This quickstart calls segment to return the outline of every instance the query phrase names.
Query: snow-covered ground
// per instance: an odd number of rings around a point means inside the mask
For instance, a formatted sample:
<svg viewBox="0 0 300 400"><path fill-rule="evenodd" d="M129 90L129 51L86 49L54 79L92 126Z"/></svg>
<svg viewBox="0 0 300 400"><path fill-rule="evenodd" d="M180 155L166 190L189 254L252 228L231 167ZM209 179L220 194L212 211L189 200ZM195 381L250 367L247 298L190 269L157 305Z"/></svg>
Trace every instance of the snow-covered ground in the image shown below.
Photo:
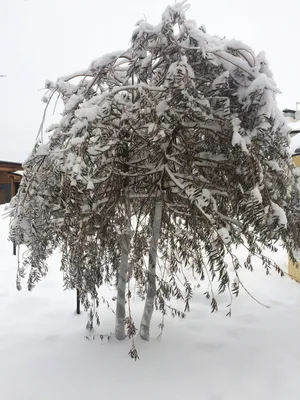
<svg viewBox="0 0 300 400"><path fill-rule="evenodd" d="M254 301L243 291L234 302L232 318L226 317L228 300L226 295L219 296L219 312L211 315L209 304L203 295L204 287L197 291L192 303L192 309L186 320L179 320L168 317L165 322L166 326L162 337L157 339L160 314L155 314L151 342L147 343L137 338L136 343L141 360L134 362L127 354L130 348L130 341L117 342L113 337L109 342L100 340L88 341L84 340L86 315L75 315L75 293L63 291L58 255L51 257L48 277L31 292L23 291L19 292L15 289L16 257L12 255L12 245L7 240L8 220L0 218L0 400L48 400L119 399L130 400L176 399L228 400L298 400L300 395L300 285L287 277L281 278L277 275L266 277L258 262L256 272L244 271L241 275L245 285L258 300L270 306L269 310ZM103 333L113 331L114 315L103 306L101 310L101 326L96 331ZM133 317L138 321L142 312L141 300L134 299ZM277 262L286 270L287 258L285 252L275 254ZM0 206L0 215L4 207Z"/></svg>

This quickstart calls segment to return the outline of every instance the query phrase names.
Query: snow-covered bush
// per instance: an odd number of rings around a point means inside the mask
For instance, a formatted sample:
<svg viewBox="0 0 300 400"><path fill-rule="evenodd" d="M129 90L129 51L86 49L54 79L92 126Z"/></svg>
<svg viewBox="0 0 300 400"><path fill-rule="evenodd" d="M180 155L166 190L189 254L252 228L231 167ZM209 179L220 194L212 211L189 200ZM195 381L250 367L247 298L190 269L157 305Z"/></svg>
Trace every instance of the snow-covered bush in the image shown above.
<svg viewBox="0 0 300 400"><path fill-rule="evenodd" d="M20 277L24 276L24 267L29 266L29 290L47 271L46 259L56 247L61 246L65 287L80 288L82 300L88 309L91 300L98 302L97 288L105 283L118 282L117 321L117 338L125 337L125 323L130 337L137 331L129 314L125 319L125 296L130 301L131 294L126 287L128 280L135 279L141 297L146 296L145 308L140 331L143 338L148 340L151 317L154 305L164 314L169 311L177 313L167 302L174 297L184 300L187 312L192 294L192 284L185 277L182 288L176 278L178 273L189 268L201 279L219 279L219 292L230 291L238 295L240 262L235 252L238 245L246 247L249 255L244 267L252 269L251 256L260 255L268 272L271 267L281 271L276 264L261 254L265 248L273 248L274 242L280 239L289 252L299 244L298 223L294 223L292 203L297 204L299 197L299 187L289 154L289 130L275 100L278 91L264 54L255 55L252 49L241 42L212 36L194 22L186 19L185 13L188 7L185 3L179 3L166 9L159 24L154 26L143 20L134 28L130 47L125 51L114 52L94 60L86 70L60 78L55 82L46 81L48 103L57 93L63 101L64 109L61 122L49 128L50 138L45 145L37 144L24 166L24 174L18 195L12 202L11 240L28 245L28 254L19 270ZM156 271L157 256L167 265L164 277ZM231 256L235 277L230 279L225 255ZM208 292L213 310L218 309L212 287ZM149 254L148 269L144 262L145 254Z"/></svg>

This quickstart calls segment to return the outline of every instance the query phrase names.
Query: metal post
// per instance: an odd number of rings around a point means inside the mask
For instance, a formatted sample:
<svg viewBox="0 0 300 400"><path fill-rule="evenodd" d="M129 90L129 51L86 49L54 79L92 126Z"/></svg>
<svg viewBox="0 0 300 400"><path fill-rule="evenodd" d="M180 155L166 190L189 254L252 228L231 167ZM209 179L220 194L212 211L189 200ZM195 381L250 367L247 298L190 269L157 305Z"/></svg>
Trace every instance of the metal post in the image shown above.
<svg viewBox="0 0 300 400"><path fill-rule="evenodd" d="M76 307L76 313L79 314L80 314L80 293L79 289L76 289L76 298L77 302Z"/></svg>
<svg viewBox="0 0 300 400"><path fill-rule="evenodd" d="M13 242L13 255L16 255L16 247L17 247L15 242Z"/></svg>

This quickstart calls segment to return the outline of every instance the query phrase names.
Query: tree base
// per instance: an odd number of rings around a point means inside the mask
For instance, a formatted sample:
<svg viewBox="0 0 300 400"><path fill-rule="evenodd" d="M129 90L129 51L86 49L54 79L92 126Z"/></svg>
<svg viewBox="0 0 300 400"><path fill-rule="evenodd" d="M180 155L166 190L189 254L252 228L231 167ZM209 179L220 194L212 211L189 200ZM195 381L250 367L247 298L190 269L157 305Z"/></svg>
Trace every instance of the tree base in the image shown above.
<svg viewBox="0 0 300 400"><path fill-rule="evenodd" d="M141 338L144 340L149 341L150 339L150 333L149 328L145 325L141 325L139 333Z"/></svg>
<svg viewBox="0 0 300 400"><path fill-rule="evenodd" d="M126 338L126 334L124 330L115 330L115 335L118 340L124 340Z"/></svg>

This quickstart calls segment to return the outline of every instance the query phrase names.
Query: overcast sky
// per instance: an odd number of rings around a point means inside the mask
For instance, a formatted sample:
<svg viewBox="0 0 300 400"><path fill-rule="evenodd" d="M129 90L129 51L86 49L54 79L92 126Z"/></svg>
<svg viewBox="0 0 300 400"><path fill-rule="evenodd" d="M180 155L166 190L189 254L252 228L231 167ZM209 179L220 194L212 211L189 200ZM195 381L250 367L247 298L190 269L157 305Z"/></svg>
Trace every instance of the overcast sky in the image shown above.
<svg viewBox="0 0 300 400"><path fill-rule="evenodd" d="M0 74L6 74L7 78L0 78L0 160L23 161L33 146L42 116L44 105L40 100L44 93L42 89L46 79L54 80L59 76L84 68L94 59L104 53L116 50L125 49L128 45L134 24L145 15L149 23L157 23L166 6L174 0L10 0L0 0ZM241 40L252 47L257 52L265 50L276 81L283 94L277 97L280 108L295 107L296 101L300 101L300 47L299 42L300 0L291 0L287 2L270 0L190 0L191 7L187 17L196 20L199 26L203 24L209 33ZM59 116L58 111L56 116L47 118L48 123Z"/></svg>

